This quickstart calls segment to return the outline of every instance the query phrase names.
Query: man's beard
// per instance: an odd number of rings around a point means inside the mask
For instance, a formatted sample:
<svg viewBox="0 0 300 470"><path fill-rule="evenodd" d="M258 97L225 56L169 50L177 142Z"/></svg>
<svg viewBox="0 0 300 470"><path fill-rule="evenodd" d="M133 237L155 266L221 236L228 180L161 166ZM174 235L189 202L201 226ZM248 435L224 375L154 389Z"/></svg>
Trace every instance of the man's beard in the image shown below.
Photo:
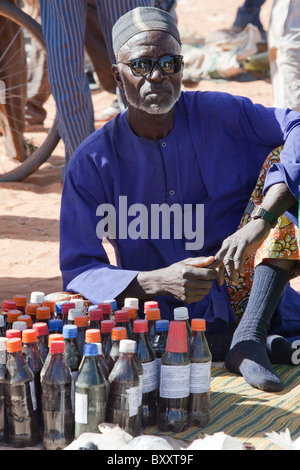
<svg viewBox="0 0 300 470"><path fill-rule="evenodd" d="M165 99L162 103L151 102L151 98L150 100L149 97L147 102L147 96L138 100L133 99L128 96L125 88L125 95L128 103L133 107L152 115L161 115L166 114L172 109L179 98L181 93L180 88L178 91L174 90L174 92L168 95L168 99Z"/></svg>

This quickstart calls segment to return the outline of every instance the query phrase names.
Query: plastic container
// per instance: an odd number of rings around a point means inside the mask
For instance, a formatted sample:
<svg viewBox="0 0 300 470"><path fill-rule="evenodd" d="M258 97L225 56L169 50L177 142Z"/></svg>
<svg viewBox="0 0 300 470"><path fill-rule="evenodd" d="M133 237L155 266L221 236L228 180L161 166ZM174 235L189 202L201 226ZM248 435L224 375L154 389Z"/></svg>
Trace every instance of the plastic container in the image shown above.
<svg viewBox="0 0 300 470"><path fill-rule="evenodd" d="M205 336L206 324L205 319L192 319L191 324L192 334L190 341L189 349L191 361L190 384L190 394L188 404L188 422L189 426L196 426L203 427L208 423L210 415L210 390L211 366L212 356Z"/></svg>
<svg viewBox="0 0 300 470"><path fill-rule="evenodd" d="M107 385L98 360L98 348L96 343L88 343L84 344L83 357L80 365L77 379L75 383L75 439L85 432L99 432L99 424L105 422L106 400L106 391Z"/></svg>
<svg viewBox="0 0 300 470"><path fill-rule="evenodd" d="M122 339L127 339L127 335L126 328L124 327L114 327L111 334L112 336L112 345L109 356L107 360L107 364L109 372L110 373L119 357L120 353L119 352L119 344Z"/></svg>
<svg viewBox="0 0 300 470"><path fill-rule="evenodd" d="M154 308L157 309L159 308L158 303L159 302L155 301L151 300L152 301L146 301L144 304L144 314L146 315L147 310L150 309Z"/></svg>
<svg viewBox="0 0 300 470"><path fill-rule="evenodd" d="M12 326L15 321L17 321L18 317L22 315L21 311L19 310L9 310L7 313L7 317L6 330L12 329Z"/></svg>
<svg viewBox="0 0 300 470"><path fill-rule="evenodd" d="M15 338L21 338L21 329L15 329L13 328L6 331L6 338L8 339ZM23 329L26 329L26 325L25 323L25 328ZM18 322L14 322L13 326L14 324ZM23 321L22 324L24 324ZM19 323L21 323L20 321Z"/></svg>
<svg viewBox="0 0 300 470"><path fill-rule="evenodd" d="M7 331L8 336L10 332L14 330L19 330L21 332L28 328L26 322L22 321L15 321L12 326L12 329Z"/></svg>
<svg viewBox="0 0 300 470"><path fill-rule="evenodd" d="M23 295L14 295L13 299L16 303L16 309L21 311L22 313L20 314L24 314L26 310L27 298L27 296Z"/></svg>
<svg viewBox="0 0 300 470"><path fill-rule="evenodd" d="M98 329L88 329L86 332L85 339L86 343L93 343L97 344L98 350L98 359L104 376L106 380L108 380L109 372L107 362L102 351L101 337L100 330Z"/></svg>
<svg viewBox="0 0 300 470"><path fill-rule="evenodd" d="M50 307L48 306L41 306L43 307L38 307L36 310L36 322L42 322L47 324L47 326L49 326L49 322L52 317Z"/></svg>
<svg viewBox="0 0 300 470"><path fill-rule="evenodd" d="M96 309L91 309L88 314L90 323L89 324L89 328L94 329L99 329L100 331L101 325L101 321L104 319L103 310L98 308Z"/></svg>
<svg viewBox="0 0 300 470"><path fill-rule="evenodd" d="M110 319L114 320L115 311L118 310L117 301L114 299L110 299L112 300L105 300L104 304L105 303L110 303L111 307L111 310Z"/></svg>
<svg viewBox="0 0 300 470"><path fill-rule="evenodd" d="M101 309L103 312L103 320L110 320L112 310L111 303L109 302L100 302L102 303L98 303L98 309Z"/></svg>
<svg viewBox="0 0 300 470"><path fill-rule="evenodd" d="M30 316L32 324L36 322L36 309L42 305L38 303L28 303L26 306L26 314Z"/></svg>
<svg viewBox="0 0 300 470"><path fill-rule="evenodd" d="M148 324L146 320L135 320L133 326L134 336L136 343L136 354L137 358L141 364L143 369L142 403L142 426L145 427L157 424L158 398L158 385L157 364L156 355L150 343L148 336Z"/></svg>
<svg viewBox="0 0 300 470"><path fill-rule="evenodd" d="M145 319L147 320L148 324L148 338L151 343L153 339L156 334L156 321L160 320L161 318L160 310L157 308L147 308L145 312Z"/></svg>
<svg viewBox="0 0 300 470"><path fill-rule="evenodd" d="M187 308L185 307L179 307L174 309L174 320L177 321L184 321L186 324L186 328L188 341L188 343L191 336L191 327L189 321L189 313Z"/></svg>
<svg viewBox="0 0 300 470"><path fill-rule="evenodd" d="M6 408L5 400L4 379L6 367L7 349L7 338L1 336L0 341L0 442L7 442L8 434L8 428Z"/></svg>
<svg viewBox="0 0 300 470"><path fill-rule="evenodd" d="M48 344L48 327L47 323L43 322L37 322L32 325L32 328L36 330L37 334L37 346L41 360L44 363L47 357L49 351Z"/></svg>
<svg viewBox="0 0 300 470"><path fill-rule="evenodd" d="M165 347L166 345L169 327L169 321L167 320L161 319L163 320L157 320L155 325L156 333L151 343L152 346L157 358L158 381L158 385L160 382L160 376L161 360L162 356L165 351Z"/></svg>
<svg viewBox="0 0 300 470"><path fill-rule="evenodd" d="M62 334L63 325L63 321L62 319L54 318L56 319L52 319L49 321L48 330L48 335L55 334Z"/></svg>
<svg viewBox="0 0 300 470"><path fill-rule="evenodd" d="M35 387L34 384L34 375L28 364L22 351L22 340L19 338L12 338L7 341L7 362L4 380L8 427L9 442L14 446L20 448L35 445L41 441L41 430L39 424Z"/></svg>
<svg viewBox="0 0 300 470"><path fill-rule="evenodd" d="M117 425L134 437L141 434L141 413L139 389L139 374L134 359L136 344L134 340L121 340L119 348L120 352L120 356L109 376L109 385L106 410L106 421Z"/></svg>
<svg viewBox="0 0 300 470"><path fill-rule="evenodd" d="M73 381L71 372L64 354L65 345L64 341L51 341L50 348L51 358L47 369L42 379L42 403L44 427L43 438L43 443L46 450L62 450L72 442L74 438L74 415L72 405L72 383Z"/></svg>
<svg viewBox="0 0 300 470"><path fill-rule="evenodd" d="M103 320L101 323L101 335L102 351L107 361L110 351L112 345L112 341L111 334L112 330L116 323L112 320Z"/></svg>
<svg viewBox="0 0 300 470"><path fill-rule="evenodd" d="M124 301L124 307L134 307L138 313L139 309L139 302L138 298L125 298Z"/></svg>
<svg viewBox="0 0 300 470"><path fill-rule="evenodd" d="M88 317L87 315L83 315L81 316L75 316L74 321L75 326L77 326L78 332L77 338L77 342L81 357L83 356L83 350L85 342L85 333L89 326L88 323Z"/></svg>
<svg viewBox="0 0 300 470"><path fill-rule="evenodd" d="M127 339L134 339L133 334L130 328L129 321L129 315L127 310L125 309L121 310L119 310L115 311L115 326L118 327L125 327L127 336Z"/></svg>
<svg viewBox="0 0 300 470"><path fill-rule="evenodd" d="M188 413L187 409L189 396L190 376L190 358L188 350L188 345L186 327L186 321L170 321L170 323L166 347L161 362L161 368L159 396L159 405L158 426L164 433L169 431L177 433L184 431L188 425Z"/></svg>

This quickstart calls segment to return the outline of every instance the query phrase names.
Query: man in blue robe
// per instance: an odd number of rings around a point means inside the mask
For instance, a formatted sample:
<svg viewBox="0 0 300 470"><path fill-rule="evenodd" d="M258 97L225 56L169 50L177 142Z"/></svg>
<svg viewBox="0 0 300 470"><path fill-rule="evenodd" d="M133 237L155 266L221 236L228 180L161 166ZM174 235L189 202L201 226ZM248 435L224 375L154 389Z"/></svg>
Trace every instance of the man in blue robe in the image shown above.
<svg viewBox="0 0 300 470"><path fill-rule="evenodd" d="M85 140L72 156L62 194L60 259L64 289L80 293L94 304L106 299L116 298L120 304L126 297L137 297L141 300L158 299L162 317L172 319L174 308L184 305L188 307L190 317L205 317L208 332L225 338L227 333L236 327L236 321L222 273L225 268L230 279L234 284L247 256L255 251L265 239L281 214L285 213L296 224L297 218L300 176L300 114L287 109L266 108L245 98L214 92L181 92L182 64L180 36L175 22L171 16L159 9L146 7L132 10L118 20L113 29L114 50L117 60L113 70L118 86L124 91L128 106L112 120ZM279 333L287 337L300 332L300 297L288 284L297 260L267 261L256 267L253 285L262 287L253 287L246 311L235 332L225 363L229 370L241 374L250 385L268 391L282 390L283 384L273 370L266 351L266 334ZM262 205L246 226L236 231L266 157L276 147L283 144L279 163L272 166L266 177ZM117 266L111 265L102 242L102 237L107 237L115 249ZM276 330L272 329L271 321L276 312Z"/></svg>

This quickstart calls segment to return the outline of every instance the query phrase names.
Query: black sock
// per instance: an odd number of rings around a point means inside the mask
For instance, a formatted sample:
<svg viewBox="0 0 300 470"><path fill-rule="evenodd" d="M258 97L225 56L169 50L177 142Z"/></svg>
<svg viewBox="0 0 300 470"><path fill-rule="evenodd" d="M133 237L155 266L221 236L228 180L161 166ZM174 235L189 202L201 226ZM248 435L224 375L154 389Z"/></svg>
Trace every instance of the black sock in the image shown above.
<svg viewBox="0 0 300 470"><path fill-rule="evenodd" d="M283 390L283 383L273 369L267 354L266 343L267 334L270 323L283 291L290 278L290 272L267 264L261 264L256 267L251 291L248 303L244 314L234 334L230 350L225 359L225 364L228 369L234 373L241 374L249 385L265 391L275 392Z"/></svg>

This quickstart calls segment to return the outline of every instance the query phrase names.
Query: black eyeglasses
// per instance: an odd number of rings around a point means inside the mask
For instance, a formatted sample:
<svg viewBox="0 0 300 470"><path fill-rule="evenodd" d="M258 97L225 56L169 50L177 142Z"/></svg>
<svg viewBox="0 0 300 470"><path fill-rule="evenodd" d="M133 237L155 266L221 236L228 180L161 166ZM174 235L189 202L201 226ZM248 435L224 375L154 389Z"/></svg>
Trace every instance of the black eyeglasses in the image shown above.
<svg viewBox="0 0 300 470"><path fill-rule="evenodd" d="M149 58L143 57L136 59L131 60L127 62L119 62L129 66L134 76L140 77L144 77L152 73L155 64L158 63L161 70L164 74L174 74L178 73L181 69L183 56L179 55L167 55L157 58Z"/></svg>

